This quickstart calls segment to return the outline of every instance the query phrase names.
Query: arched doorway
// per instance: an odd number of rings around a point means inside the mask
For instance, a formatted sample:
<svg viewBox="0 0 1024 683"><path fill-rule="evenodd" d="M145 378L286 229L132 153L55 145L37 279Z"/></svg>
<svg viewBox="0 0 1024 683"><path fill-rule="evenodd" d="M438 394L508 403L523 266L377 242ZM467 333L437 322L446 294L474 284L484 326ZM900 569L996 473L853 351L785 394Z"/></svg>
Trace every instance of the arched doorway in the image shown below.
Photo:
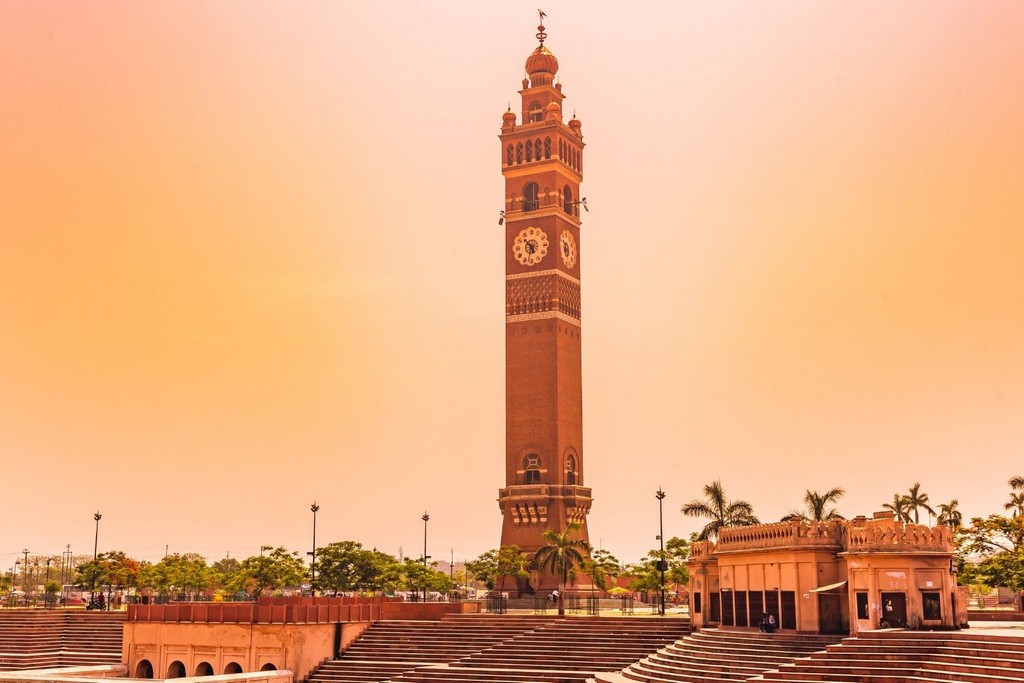
<svg viewBox="0 0 1024 683"><path fill-rule="evenodd" d="M142 659L136 665L134 677L141 679L153 679L153 667L150 661L146 659Z"/></svg>
<svg viewBox="0 0 1024 683"><path fill-rule="evenodd" d="M166 678L178 678L185 677L186 674L184 664L179 661L173 661L168 668Z"/></svg>
<svg viewBox="0 0 1024 683"><path fill-rule="evenodd" d="M210 676L214 674L213 668L211 664L207 662L200 662L196 667L195 676Z"/></svg>
<svg viewBox="0 0 1024 683"><path fill-rule="evenodd" d="M244 672L241 665L236 662L230 662L225 666L224 674L235 674Z"/></svg>
<svg viewBox="0 0 1024 683"><path fill-rule="evenodd" d="M272 663L267 663L262 666L260 670L263 671L273 671L277 670L277 666Z"/></svg>

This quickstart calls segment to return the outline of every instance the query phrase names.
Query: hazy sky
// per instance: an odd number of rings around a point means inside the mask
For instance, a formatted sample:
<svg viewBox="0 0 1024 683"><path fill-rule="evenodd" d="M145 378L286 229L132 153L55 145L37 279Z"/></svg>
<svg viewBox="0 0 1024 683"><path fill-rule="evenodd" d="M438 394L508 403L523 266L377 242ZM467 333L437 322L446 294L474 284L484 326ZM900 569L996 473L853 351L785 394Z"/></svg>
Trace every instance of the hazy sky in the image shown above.
<svg viewBox="0 0 1024 683"><path fill-rule="evenodd" d="M536 2L0 2L0 570L20 553L92 552L95 510L102 511L99 546L155 561L169 550L244 558L266 544L309 550L312 500L320 502L317 542L350 539L396 554L421 554L424 510L430 511L429 552L438 559L474 557L499 542L498 489L504 485L504 265L499 130L508 103L516 110L525 59L536 45ZM966 516L1003 511L1008 478L1024 469L1024 2L546 2L548 46L560 60L566 115L577 112L587 144L583 193L588 199L580 247L583 291L584 483L594 489L590 539L625 560L635 560L657 544L657 487L665 487L665 535L684 535L702 526L677 511L714 478L769 522L800 505L805 488L846 487L841 513L867 515L918 480L935 504L957 497Z"/></svg>

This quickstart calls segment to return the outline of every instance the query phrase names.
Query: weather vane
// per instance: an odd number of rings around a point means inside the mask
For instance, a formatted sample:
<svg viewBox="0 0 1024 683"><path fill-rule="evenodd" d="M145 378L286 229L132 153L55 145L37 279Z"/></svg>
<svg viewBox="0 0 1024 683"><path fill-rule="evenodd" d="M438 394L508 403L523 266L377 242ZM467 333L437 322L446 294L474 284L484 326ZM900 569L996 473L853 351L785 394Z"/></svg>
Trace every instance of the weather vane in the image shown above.
<svg viewBox="0 0 1024 683"><path fill-rule="evenodd" d="M540 46L543 46L544 41L548 35L544 31L543 19L546 15L544 11L540 9L538 9L540 19L540 23L538 27L538 32L535 37L540 41Z"/></svg>

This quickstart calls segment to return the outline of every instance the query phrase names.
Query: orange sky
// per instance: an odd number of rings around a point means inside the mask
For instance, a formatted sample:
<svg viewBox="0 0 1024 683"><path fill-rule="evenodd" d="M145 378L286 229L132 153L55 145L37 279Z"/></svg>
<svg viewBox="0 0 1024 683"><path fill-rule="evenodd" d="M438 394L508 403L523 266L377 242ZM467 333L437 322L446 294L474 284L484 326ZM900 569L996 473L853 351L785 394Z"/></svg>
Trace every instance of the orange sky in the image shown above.
<svg viewBox="0 0 1024 683"><path fill-rule="evenodd" d="M19 552L91 551L94 510L103 511L99 547L157 560L165 550L245 557L270 544L308 550L312 500L319 501L318 542L351 539L394 553L421 553L423 509L430 511L430 552L436 559L472 557L498 544L504 452L504 272L499 127L535 42L536 6L519 3L13 2L0 2L0 452L4 474L0 568L7 569ZM967 516L1001 511L1010 475L1024 473L1024 9L1020 2L801 2L643 3L552 2L545 6L549 46L560 60L567 114L578 113L587 145L583 194L589 199L580 247L583 287L586 483L595 489L590 538L626 561L656 545L658 486L666 489L666 534L683 535L701 526L676 511L715 477L770 522L799 505L805 488L846 487L841 512L867 515L918 480L936 504L956 497Z"/></svg>

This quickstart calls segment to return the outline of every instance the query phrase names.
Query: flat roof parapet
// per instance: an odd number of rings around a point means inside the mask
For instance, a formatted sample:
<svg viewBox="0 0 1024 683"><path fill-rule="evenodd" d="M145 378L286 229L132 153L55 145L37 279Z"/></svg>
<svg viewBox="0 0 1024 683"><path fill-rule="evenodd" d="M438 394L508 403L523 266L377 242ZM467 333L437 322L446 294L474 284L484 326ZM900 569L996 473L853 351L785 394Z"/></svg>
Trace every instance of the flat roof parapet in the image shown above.
<svg viewBox="0 0 1024 683"><path fill-rule="evenodd" d="M842 535L843 525L842 521L812 522L801 520L793 520L784 522L747 526L724 527L719 530L718 542L714 552L724 552L754 550L804 548L838 548L842 546Z"/></svg>

